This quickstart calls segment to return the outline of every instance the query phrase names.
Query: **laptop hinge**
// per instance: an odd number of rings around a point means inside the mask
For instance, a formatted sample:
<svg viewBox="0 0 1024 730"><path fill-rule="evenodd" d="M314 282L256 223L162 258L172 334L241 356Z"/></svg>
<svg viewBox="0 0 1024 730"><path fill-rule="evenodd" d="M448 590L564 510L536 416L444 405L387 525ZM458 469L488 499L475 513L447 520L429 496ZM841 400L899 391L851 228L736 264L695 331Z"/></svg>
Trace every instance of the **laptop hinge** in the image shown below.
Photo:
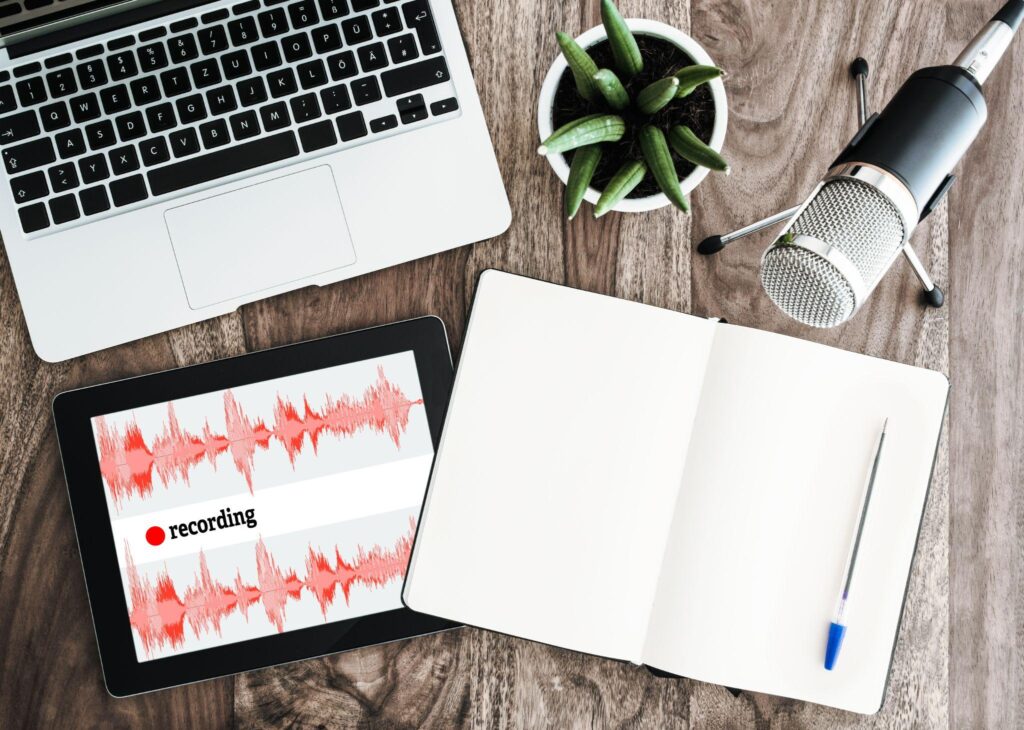
<svg viewBox="0 0 1024 730"><path fill-rule="evenodd" d="M51 30L41 29L37 32L27 30L25 39L19 38L17 34L5 43L11 59L16 59L41 51L47 50L100 35L159 17L168 15L194 7L210 3L212 0L160 0L156 2L145 2L133 3L121 11L104 15L76 24L57 21Z"/></svg>

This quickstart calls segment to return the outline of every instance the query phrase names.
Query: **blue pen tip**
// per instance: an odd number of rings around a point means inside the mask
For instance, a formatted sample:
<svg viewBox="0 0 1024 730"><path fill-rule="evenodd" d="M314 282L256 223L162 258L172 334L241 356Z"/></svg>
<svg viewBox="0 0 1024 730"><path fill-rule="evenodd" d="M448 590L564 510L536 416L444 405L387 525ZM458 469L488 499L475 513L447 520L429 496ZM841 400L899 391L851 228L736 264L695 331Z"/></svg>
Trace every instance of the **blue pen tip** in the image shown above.
<svg viewBox="0 0 1024 730"><path fill-rule="evenodd" d="M830 624L824 665L826 670L832 670L835 666L845 635L847 627L833 622Z"/></svg>

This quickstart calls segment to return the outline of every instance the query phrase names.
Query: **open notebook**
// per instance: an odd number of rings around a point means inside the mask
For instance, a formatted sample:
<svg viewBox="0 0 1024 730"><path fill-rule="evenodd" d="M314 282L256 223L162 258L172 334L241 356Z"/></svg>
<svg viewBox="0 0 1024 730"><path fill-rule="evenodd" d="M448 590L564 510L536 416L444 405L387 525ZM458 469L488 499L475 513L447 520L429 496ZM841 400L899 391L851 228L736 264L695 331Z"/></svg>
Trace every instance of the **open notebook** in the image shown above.
<svg viewBox="0 0 1024 730"><path fill-rule="evenodd" d="M481 276L404 591L405 602L417 611L566 648L640 663L694 679L816 702L862 713L876 712L882 702L945 407L949 383L942 374L794 339L488 270ZM823 669L826 639L883 418L889 417L887 438L862 539L842 656L834 672Z"/></svg>

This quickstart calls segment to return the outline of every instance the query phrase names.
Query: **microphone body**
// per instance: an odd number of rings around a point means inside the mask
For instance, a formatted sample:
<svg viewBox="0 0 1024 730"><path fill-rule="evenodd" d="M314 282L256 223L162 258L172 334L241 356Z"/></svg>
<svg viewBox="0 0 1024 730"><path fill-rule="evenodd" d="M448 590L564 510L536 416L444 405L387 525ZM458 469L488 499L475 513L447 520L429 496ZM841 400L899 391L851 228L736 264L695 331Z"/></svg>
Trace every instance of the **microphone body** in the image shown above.
<svg viewBox="0 0 1024 730"><path fill-rule="evenodd" d="M917 224L935 207L953 182L952 172L987 121L987 108L981 87L1024 18L1024 1L1011 0L962 52L953 65L925 68L912 74L881 112L870 117L832 165L828 172L778 238L762 255L761 282L767 294L786 314L810 326L833 327L853 316L906 246Z"/></svg>

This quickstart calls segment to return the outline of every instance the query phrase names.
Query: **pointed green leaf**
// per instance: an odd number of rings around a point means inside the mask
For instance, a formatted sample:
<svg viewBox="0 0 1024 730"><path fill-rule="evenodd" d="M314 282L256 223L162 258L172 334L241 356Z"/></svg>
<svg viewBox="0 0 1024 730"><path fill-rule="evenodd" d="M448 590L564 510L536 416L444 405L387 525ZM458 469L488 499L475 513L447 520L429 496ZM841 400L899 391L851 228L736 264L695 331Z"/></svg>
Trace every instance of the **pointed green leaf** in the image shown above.
<svg viewBox="0 0 1024 730"><path fill-rule="evenodd" d="M573 75L578 93L585 99L589 101L596 101L599 97L592 76L598 71L595 63L586 51L576 43L574 39L565 33L559 32L555 34L559 45Z"/></svg>
<svg viewBox="0 0 1024 730"><path fill-rule="evenodd" d="M643 114L652 115L659 111L675 98L680 81L674 77L668 77L654 82L644 88L637 96L637 107Z"/></svg>
<svg viewBox="0 0 1024 730"><path fill-rule="evenodd" d="M602 0L601 7L602 21L606 31L616 67L620 73L629 78L643 70L643 60L637 42L628 27L612 0Z"/></svg>
<svg viewBox="0 0 1024 730"><path fill-rule="evenodd" d="M629 97L624 87L614 72L608 69L601 69L594 74L593 79L594 84L598 91L605 99L614 110L621 110L625 108L629 105Z"/></svg>
<svg viewBox="0 0 1024 730"><path fill-rule="evenodd" d="M660 188L674 205L684 212L689 212L689 204L682 192L677 173L664 133L658 128L648 124L640 132L639 139L642 152L645 160Z"/></svg>
<svg viewBox="0 0 1024 730"><path fill-rule="evenodd" d="M544 141L538 149L538 154L545 155L559 153L596 143L620 140L625 131L625 124L623 119L616 115L592 115L568 123L554 132L549 138Z"/></svg>
<svg viewBox="0 0 1024 730"><path fill-rule="evenodd" d="M602 151L599 145L595 144L580 148L574 153L566 185L564 202L565 214L570 221L576 215L602 155Z"/></svg>
<svg viewBox="0 0 1024 730"><path fill-rule="evenodd" d="M646 177L647 167L643 161L626 162L615 174L609 182L595 206L594 212L595 218L599 218L608 212L631 192Z"/></svg>
<svg viewBox="0 0 1024 730"><path fill-rule="evenodd" d="M700 65L692 65L684 68L675 74L680 83L679 87L676 93L676 98L684 98L693 92L698 86L722 75L722 70L714 66Z"/></svg>
<svg viewBox="0 0 1024 730"><path fill-rule="evenodd" d="M730 172L730 168L727 162L720 154L700 140L690 128L684 125L677 125L669 131L668 141L672 149L680 156L696 165L719 171Z"/></svg>

